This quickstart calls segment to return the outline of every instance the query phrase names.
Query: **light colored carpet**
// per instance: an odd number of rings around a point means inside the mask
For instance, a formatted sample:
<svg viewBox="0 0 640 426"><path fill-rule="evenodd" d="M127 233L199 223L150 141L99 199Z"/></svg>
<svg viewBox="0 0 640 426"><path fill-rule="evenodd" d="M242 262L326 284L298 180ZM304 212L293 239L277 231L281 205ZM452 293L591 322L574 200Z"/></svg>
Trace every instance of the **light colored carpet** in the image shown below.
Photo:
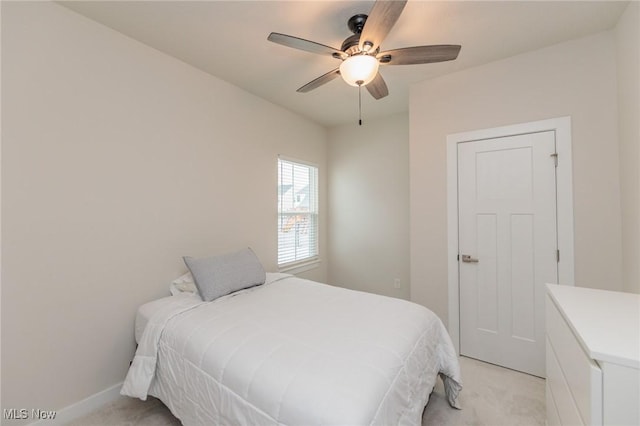
<svg viewBox="0 0 640 426"><path fill-rule="evenodd" d="M423 414L422 425L453 426L481 425L494 426L525 426L545 425L545 383L543 379L461 356L460 361L464 388L460 395L461 410L451 408L445 400L443 387L440 379ZM71 422L69 426L164 426L181 424L159 400L152 398L145 402L121 396L119 399L88 415Z"/></svg>
<svg viewBox="0 0 640 426"><path fill-rule="evenodd" d="M461 356L460 361L463 385L459 400L462 410L457 410L450 407L446 401L441 379L437 384L424 411L422 425L453 426L481 425L494 426L527 426L544 425L546 416L545 391L545 383L544 379Z"/></svg>

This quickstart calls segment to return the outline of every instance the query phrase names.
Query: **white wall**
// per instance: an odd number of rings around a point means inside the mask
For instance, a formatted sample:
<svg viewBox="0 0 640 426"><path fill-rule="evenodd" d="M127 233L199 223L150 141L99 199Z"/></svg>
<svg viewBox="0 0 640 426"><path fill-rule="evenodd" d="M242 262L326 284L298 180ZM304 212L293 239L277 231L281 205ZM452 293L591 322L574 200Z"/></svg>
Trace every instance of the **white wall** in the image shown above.
<svg viewBox="0 0 640 426"><path fill-rule="evenodd" d="M608 32L568 42L416 84L411 90L410 107L411 294L413 300L430 308L446 321L447 315L447 283L446 138L448 134L564 116L572 116L572 131L575 233L575 279L578 286L622 290L619 167L615 41L613 35Z"/></svg>
<svg viewBox="0 0 640 426"><path fill-rule="evenodd" d="M385 118L365 121L362 126L352 123L330 129L329 134L328 164L329 170L328 192L329 196L329 283L344 287L407 299L409 298L409 201L408 114L404 113ZM401 289L394 288L395 278L400 279Z"/></svg>
<svg viewBox="0 0 640 426"><path fill-rule="evenodd" d="M122 381L134 350L133 321L136 308L142 303L167 294L169 282L185 270L181 255L206 256L251 246L269 271L276 267L276 154L313 161L321 167L321 176L326 176L326 129L50 2L2 2L2 408L59 409ZM326 281L326 263L305 276ZM326 200L321 197L321 216L326 217ZM321 178L321 194L326 194L326 178ZM321 256L326 259L326 249L321 246Z"/></svg>
<svg viewBox="0 0 640 426"><path fill-rule="evenodd" d="M621 205L622 217L622 252L624 289L629 292L640 293L640 131L640 2L631 2L620 19L615 31L617 49L619 132Z"/></svg>

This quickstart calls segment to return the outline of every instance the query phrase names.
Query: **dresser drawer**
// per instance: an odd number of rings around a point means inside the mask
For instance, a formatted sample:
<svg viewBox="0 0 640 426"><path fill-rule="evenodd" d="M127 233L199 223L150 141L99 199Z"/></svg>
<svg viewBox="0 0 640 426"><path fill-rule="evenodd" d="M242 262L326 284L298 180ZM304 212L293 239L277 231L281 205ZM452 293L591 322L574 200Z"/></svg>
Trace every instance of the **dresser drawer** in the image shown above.
<svg viewBox="0 0 640 426"><path fill-rule="evenodd" d="M555 401L550 389L550 384L548 378L545 386L546 408L546 413L547 417L546 426L561 426L562 424L559 418L559 415Z"/></svg>
<svg viewBox="0 0 640 426"><path fill-rule="evenodd" d="M571 424L576 422L571 404L565 398L569 396L578 412L581 423L589 425L602 425L602 372L599 366L591 359L587 355L552 300L547 296L546 305L547 349L547 378L556 403L559 416L562 424ZM561 393L561 396L556 396L555 392ZM562 402L555 398L561 398Z"/></svg>
<svg viewBox="0 0 640 426"><path fill-rule="evenodd" d="M570 388L566 381L562 369L550 343L547 337L546 346L546 378L547 420L548 426L556 425L570 425L575 426L588 424L583 419L577 406ZM548 403L551 399L552 404Z"/></svg>

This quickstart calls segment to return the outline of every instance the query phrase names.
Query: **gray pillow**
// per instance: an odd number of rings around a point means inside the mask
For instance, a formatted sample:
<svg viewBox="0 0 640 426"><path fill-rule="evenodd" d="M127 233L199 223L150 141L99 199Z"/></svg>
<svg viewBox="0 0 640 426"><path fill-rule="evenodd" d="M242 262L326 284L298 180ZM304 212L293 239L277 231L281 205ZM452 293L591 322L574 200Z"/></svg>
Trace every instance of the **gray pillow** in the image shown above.
<svg viewBox="0 0 640 426"><path fill-rule="evenodd" d="M204 301L210 301L236 291L265 283L266 275L264 269L256 255L249 247L238 252L212 257L197 259L187 256L183 257L185 263L192 275L201 297Z"/></svg>

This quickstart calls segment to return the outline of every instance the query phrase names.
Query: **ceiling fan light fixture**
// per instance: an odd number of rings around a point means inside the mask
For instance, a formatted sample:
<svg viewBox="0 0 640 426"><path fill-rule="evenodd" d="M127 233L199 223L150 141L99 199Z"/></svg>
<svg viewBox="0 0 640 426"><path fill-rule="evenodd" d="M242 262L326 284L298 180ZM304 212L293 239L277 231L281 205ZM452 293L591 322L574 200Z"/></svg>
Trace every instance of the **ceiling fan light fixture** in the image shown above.
<svg viewBox="0 0 640 426"><path fill-rule="evenodd" d="M342 62L339 68L341 76L346 83L354 87L363 86L371 82L377 75L379 64L377 59L371 55L363 54L358 55L354 55L347 58Z"/></svg>

